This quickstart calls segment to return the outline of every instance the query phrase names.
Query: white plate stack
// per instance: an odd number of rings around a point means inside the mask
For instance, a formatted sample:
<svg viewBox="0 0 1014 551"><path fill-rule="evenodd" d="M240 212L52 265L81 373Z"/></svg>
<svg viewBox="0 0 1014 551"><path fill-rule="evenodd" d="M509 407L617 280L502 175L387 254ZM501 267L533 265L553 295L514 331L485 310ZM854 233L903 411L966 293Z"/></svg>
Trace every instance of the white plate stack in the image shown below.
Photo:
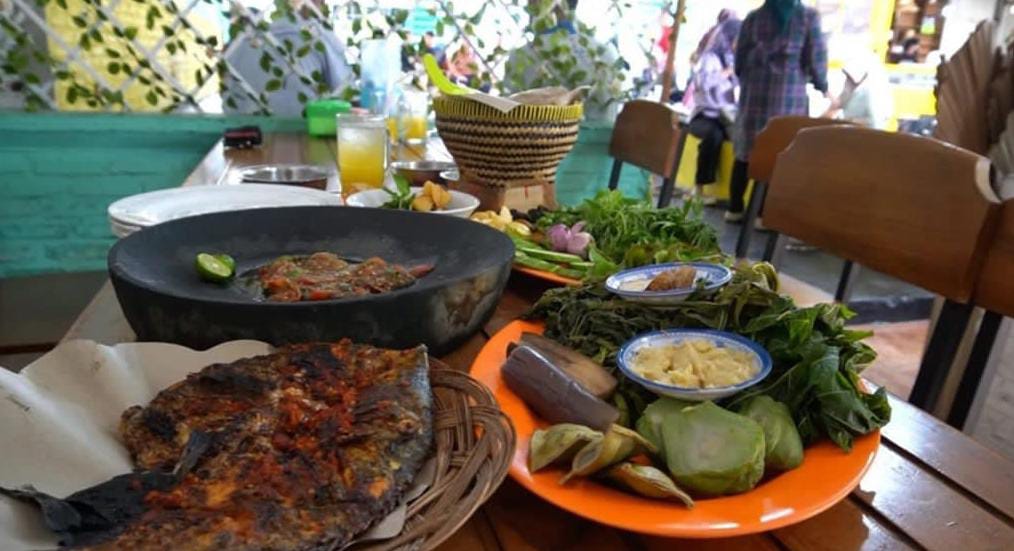
<svg viewBox="0 0 1014 551"><path fill-rule="evenodd" d="M285 185L244 183L232 185L217 185L184 187L160 190L127 197L111 204L107 211L112 233L119 238L125 237L143 228L174 219L208 213L272 207L341 205L342 201L339 195L315 189Z"/></svg>

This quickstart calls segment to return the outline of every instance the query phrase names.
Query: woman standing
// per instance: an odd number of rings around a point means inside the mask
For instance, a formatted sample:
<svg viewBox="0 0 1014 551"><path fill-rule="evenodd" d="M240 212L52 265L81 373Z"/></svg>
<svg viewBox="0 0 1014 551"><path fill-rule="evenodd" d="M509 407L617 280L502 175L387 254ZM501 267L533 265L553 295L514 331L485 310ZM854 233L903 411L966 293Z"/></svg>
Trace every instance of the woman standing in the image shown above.
<svg viewBox="0 0 1014 551"><path fill-rule="evenodd" d="M743 22L736 49L735 68L741 84L739 105L734 136L735 162L730 187L730 206L724 218L732 223L742 219L744 210L744 197L748 180L747 162L756 136L772 117L788 115L808 115L810 110L805 86L810 83L827 97L827 47L821 31L819 15L815 9L802 6L799 0L765 0L764 5L747 16Z"/></svg>
<svg viewBox="0 0 1014 551"><path fill-rule="evenodd" d="M742 22L730 12L716 28L709 32L709 42L696 54L697 58L692 78L694 108L688 131L700 140L695 181L697 195L703 196L703 186L715 183L722 145L728 134L726 127L734 120L736 109L735 95L737 83L733 65L736 41Z"/></svg>

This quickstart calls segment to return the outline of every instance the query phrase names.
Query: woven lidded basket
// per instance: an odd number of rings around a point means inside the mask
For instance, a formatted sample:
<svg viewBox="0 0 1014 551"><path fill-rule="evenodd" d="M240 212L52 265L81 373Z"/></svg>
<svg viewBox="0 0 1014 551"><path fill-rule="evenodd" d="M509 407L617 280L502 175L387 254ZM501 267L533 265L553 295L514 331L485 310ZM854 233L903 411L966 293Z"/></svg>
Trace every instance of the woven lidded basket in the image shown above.
<svg viewBox="0 0 1014 551"><path fill-rule="evenodd" d="M391 539L353 546L354 551L409 551L434 549L459 529L499 486L506 476L514 451L516 436L512 425L488 389L465 373L453 370L431 357L430 382L434 397L435 476L425 492L407 503L406 520L402 533Z"/></svg>
<svg viewBox="0 0 1014 551"><path fill-rule="evenodd" d="M484 104L458 96L440 96L433 101L439 135L458 166L463 178L487 185L500 187L537 182L552 184L559 164L576 142L583 109L581 104L563 106L543 105L520 105L506 114Z"/></svg>

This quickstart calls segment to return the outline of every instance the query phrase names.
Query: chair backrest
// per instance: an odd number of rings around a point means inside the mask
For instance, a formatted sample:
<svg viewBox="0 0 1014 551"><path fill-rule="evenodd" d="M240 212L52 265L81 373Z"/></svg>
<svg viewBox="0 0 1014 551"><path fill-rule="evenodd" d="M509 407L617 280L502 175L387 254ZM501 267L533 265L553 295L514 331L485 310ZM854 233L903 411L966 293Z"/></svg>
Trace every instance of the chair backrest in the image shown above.
<svg viewBox="0 0 1014 551"><path fill-rule="evenodd" d="M825 118L816 118L801 116L778 116L770 119L763 129L756 137L753 148L750 154L748 170L750 178L762 182L769 182L772 176L777 156L788 147L800 130L813 127L835 125L851 125L855 124L848 121Z"/></svg>
<svg viewBox="0 0 1014 551"><path fill-rule="evenodd" d="M993 233L1000 202L989 182L989 161L980 156L935 140L856 127L837 126L802 130L778 160L765 201L764 221L767 226L845 258L960 302L969 301Z"/></svg>
<svg viewBox="0 0 1014 551"><path fill-rule="evenodd" d="M988 135L987 110L989 90L997 64L997 60L994 45L995 23L991 21L982 21L961 48L938 68L936 93L937 113L937 125L933 137L984 155L988 147Z"/></svg>
<svg viewBox="0 0 1014 551"><path fill-rule="evenodd" d="M975 293L974 302L979 306L1006 316L1014 316L1014 198L1003 202L992 242L990 244Z"/></svg>
<svg viewBox="0 0 1014 551"><path fill-rule="evenodd" d="M666 178L673 177L678 160L676 156L680 134L678 114L668 106L660 103L646 100L633 100L627 103L617 118L612 134L609 152L613 158L639 167Z"/></svg>

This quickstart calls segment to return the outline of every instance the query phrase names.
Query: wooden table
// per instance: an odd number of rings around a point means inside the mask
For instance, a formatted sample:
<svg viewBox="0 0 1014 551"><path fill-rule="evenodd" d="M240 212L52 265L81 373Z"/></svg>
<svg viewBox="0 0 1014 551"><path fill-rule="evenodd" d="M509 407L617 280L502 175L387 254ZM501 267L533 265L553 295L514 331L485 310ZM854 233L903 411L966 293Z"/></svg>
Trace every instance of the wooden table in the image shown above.
<svg viewBox="0 0 1014 551"><path fill-rule="evenodd" d="M544 502L508 478L495 495L440 550L445 551L556 550L654 550L687 548L721 550L780 550L937 549L949 551L1014 550L1014 465L956 430L900 400L892 399L893 419L883 431L883 443L869 471L855 491L827 511L807 521L767 533L728 539L689 541L638 535L586 521ZM263 149L243 152L224 151L217 145L188 179L187 184L215 183L228 179L237 167L266 162L333 162L333 143L299 136L267 136ZM542 283L514 275L496 311L481 332L443 360L455 369L468 370L479 350L494 333L525 311L547 287ZM108 282L83 312L65 338L86 338L109 344L134 340ZM442 157L443 153L428 150L401 153L405 157Z"/></svg>

